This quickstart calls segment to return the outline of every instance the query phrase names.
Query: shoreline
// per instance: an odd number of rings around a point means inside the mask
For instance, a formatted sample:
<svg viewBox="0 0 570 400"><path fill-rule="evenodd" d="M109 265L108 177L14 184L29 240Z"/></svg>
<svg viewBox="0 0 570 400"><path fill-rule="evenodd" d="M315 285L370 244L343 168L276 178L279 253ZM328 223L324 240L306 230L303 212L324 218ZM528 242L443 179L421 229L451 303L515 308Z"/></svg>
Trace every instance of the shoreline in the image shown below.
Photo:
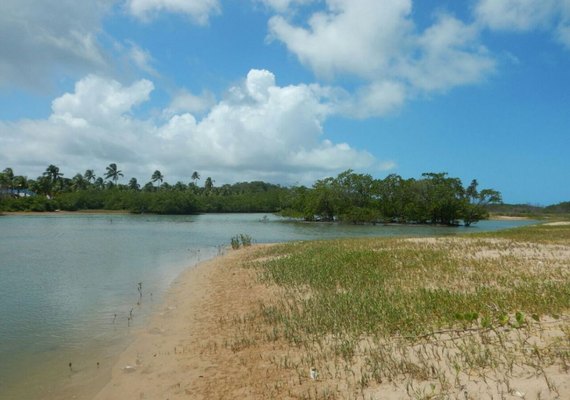
<svg viewBox="0 0 570 400"><path fill-rule="evenodd" d="M106 383L92 398L96 400L108 400L120 398L152 399L157 398L187 398L191 393L194 398L209 398L201 396L208 392L207 387L213 383L208 378L217 367L207 356L209 346L217 346L222 339L216 335L219 319L225 315L226 308L233 313L237 310L248 310L252 305L240 290L248 279L253 278L253 270L245 277L241 268L239 273L231 270L235 265L244 261L261 247L272 246L265 244L260 244L238 250L230 250L222 255L187 268L178 276L167 291L160 306L152 314L144 327L134 334L134 339L118 357L111 369L109 378ZM228 366L223 365L224 373Z"/></svg>
<svg viewBox="0 0 570 400"><path fill-rule="evenodd" d="M44 216L65 215L128 215L132 214L128 211L122 210L80 210L78 211L8 211L0 212L0 215L5 216L39 216L46 215Z"/></svg>
<svg viewBox="0 0 570 400"><path fill-rule="evenodd" d="M110 381L95 395L94 400L129 399L150 399L275 398L305 398L307 393L334 394L331 398L346 398L352 394L365 393L390 400L406 398L406 380L395 383L379 381L358 392L350 380L352 375L343 376L344 369L334 370L337 360L322 348L325 359L318 359L318 353L304 354L304 348L272 335L264 324L260 304L269 305L266 311L277 305L287 289L259 281L256 268L247 268L248 261L262 261L273 258L267 253L257 251L270 244L254 246L231 251L183 271L169 289L161 305L126 350L121 353L112 369ZM510 376L504 366L498 366L493 376L498 383L505 379L521 393L552 393L569 394L570 387L565 379L567 372L561 371L557 365L546 365L542 371L549 380L544 379L537 375L530 379L525 364L520 364L516 376ZM539 323L530 323L523 332L532 343L548 348L564 338L567 315L553 318L544 316ZM523 244L513 249L511 244L503 250L505 254L497 254L496 243L490 240L478 256L492 260L498 256L519 257L524 261L529 250ZM464 371L465 391L475 395L500 394L504 390L500 384L496 387L475 379ZM568 259L570 248L536 244L543 254L541 264L557 260L565 264ZM406 350L421 353L420 345L432 350L441 345L437 340L405 345ZM438 243L446 248L450 244L468 243L470 239L448 238L436 238L430 246ZM506 330L502 334L503 339L516 344L519 332ZM323 372L323 378L313 378L308 368L316 362ZM445 358L438 365L440 373L454 375ZM420 385L435 384L433 375L410 381ZM440 340L453 340L444 333ZM446 350L439 349L441 358ZM555 247L558 253L551 255ZM364 345L373 345L365 340Z"/></svg>

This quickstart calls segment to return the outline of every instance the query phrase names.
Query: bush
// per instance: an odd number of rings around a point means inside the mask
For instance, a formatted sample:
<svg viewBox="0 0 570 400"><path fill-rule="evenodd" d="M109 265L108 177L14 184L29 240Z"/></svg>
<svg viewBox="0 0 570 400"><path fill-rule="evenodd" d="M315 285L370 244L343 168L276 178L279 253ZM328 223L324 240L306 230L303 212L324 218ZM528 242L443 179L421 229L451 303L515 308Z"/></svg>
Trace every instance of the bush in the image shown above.
<svg viewBox="0 0 570 400"><path fill-rule="evenodd" d="M232 249L236 250L240 248L241 247L246 247L251 246L252 242L252 237L246 234L239 234L231 238L231 243Z"/></svg>

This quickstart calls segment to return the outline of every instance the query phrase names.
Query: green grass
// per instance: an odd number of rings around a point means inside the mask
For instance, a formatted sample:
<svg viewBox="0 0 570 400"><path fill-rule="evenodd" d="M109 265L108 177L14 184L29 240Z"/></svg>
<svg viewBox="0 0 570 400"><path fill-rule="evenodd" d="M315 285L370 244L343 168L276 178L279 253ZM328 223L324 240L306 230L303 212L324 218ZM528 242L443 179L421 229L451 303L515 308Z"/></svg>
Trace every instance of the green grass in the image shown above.
<svg viewBox="0 0 570 400"><path fill-rule="evenodd" d="M551 225L548 223L540 224L494 232L488 232L471 235L477 237L496 238L539 243L561 244L570 245L570 225ZM566 220L559 222L567 222Z"/></svg>
<svg viewBox="0 0 570 400"><path fill-rule="evenodd" d="M570 368L570 327L568 323L570 308L570 225L540 225L499 232L433 239L400 239L374 238L289 243L260 249L248 265L257 270L260 280L276 288L278 294L260 304L259 310L248 315L244 323L236 323L238 335L228 347L232 349L260 343L288 343L287 355L273 356L272 365L297 375L299 386L293 398L320 398L316 387L306 383L306 371L315 365L323 376L318 389L329 394L321 398L375 398L369 390L375 385L390 383L410 398L464 398L464 389L475 382L501 399L512 392L511 379L518 377L536 376L536 393L556 398L561 378L552 375L552 368L568 372ZM338 382L345 383L345 390L338 393Z"/></svg>
<svg viewBox="0 0 570 400"><path fill-rule="evenodd" d="M333 334L420 335L432 330L467 323L463 315L477 314L479 318L468 318L468 322L499 321L503 314L513 314L519 310L530 315L559 314L570 308L570 282L567 269L555 268L530 273L526 267L527 257L511 255L509 245L458 238L445 241L438 245L399 239L360 239L286 244L272 249L265 256L274 258L259 265L263 279L287 288L286 300L279 306L280 319L292 336ZM504 252L498 264L496 258L481 258L464 256L486 252ZM558 230L550 228L557 234L555 241L563 240ZM543 229L536 235L544 235ZM523 237L530 237L527 231Z"/></svg>

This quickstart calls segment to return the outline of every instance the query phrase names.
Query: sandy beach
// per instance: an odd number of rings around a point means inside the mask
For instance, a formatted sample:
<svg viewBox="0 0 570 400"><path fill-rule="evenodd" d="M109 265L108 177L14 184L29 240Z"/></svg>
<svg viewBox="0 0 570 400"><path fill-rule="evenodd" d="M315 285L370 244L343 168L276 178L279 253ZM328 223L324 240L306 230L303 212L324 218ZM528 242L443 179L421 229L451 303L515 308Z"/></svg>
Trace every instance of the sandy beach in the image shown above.
<svg viewBox="0 0 570 400"><path fill-rule="evenodd" d="M261 322L255 316L261 302L269 302L279 297L281 289L260 283L253 268L245 268L243 263L259 257L259 245L228 253L190 269L181 275L172 286L162 306L135 340L120 356L112 371L112 377L100 392L95 396L95 400L128 399L258 399L279 398L289 399L304 398L311 393L318 398L357 398L396 399L419 398L417 394L428 394L434 379L428 377L418 380L415 387L400 381L375 383L361 390L351 383L350 374L346 375L346 371L333 371L312 380L310 369L303 367L303 349L281 340L270 340L266 330L255 325ZM570 398L570 381L568 371L557 365L549 365L540 373L505 365L482 379L466 370L460 377L466 382L456 394L461 399L496 398L516 399L521 398ZM545 346L567 340L568 318L564 316L559 320L545 320L525 341L528 345ZM441 342L454 341L453 337L443 335L432 343L422 343L423 350L411 347L410 351L431 351L437 354ZM567 265L570 255L568 247L557 247L563 264ZM356 356L353 362L356 369L351 374L358 379L358 370L364 361ZM448 370L450 378L454 373L452 366L442 365L442 370ZM553 248L545 248L551 255ZM506 332L504 337L508 338L511 333ZM512 330L512 335L521 335Z"/></svg>
<svg viewBox="0 0 570 400"><path fill-rule="evenodd" d="M166 297L162 310L152 317L147 327L119 358L117 364L113 367L111 380L94 398L98 400L113 399L211 399L256 397L256 385L252 384L251 368L258 368L256 376L265 370L264 366L222 347L228 339L226 331L220 329L221 321L249 311L261 299L270 294L268 288L256 282L254 271L242 268L237 265L255 252L255 247L230 252L224 256L208 261L188 270L176 280Z"/></svg>

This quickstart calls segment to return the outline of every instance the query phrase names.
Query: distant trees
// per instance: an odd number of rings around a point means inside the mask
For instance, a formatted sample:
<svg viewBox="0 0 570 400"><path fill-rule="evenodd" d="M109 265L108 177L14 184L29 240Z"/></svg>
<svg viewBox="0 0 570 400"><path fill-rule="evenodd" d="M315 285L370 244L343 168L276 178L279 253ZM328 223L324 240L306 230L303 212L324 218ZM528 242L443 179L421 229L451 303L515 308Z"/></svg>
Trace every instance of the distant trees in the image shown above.
<svg viewBox="0 0 570 400"><path fill-rule="evenodd" d="M502 202L501 194L498 191L490 189L484 189L478 192L478 182L474 179L469 186L465 189L464 196L464 201L463 220L465 225L468 226L472 223L485 218L488 214L486 206L490 204L497 204Z"/></svg>
<svg viewBox="0 0 570 400"><path fill-rule="evenodd" d="M160 181L160 183L162 183L164 179L164 177L160 171L159 170L155 170L151 177L151 181L154 183ZM158 185L157 186L158 188Z"/></svg>
<svg viewBox="0 0 570 400"><path fill-rule="evenodd" d="M289 196L285 215L300 216L309 221L342 221L354 223L374 223L383 222L456 225L462 221L467 226L487 217L485 205L501 202L500 192L488 188L477 192L477 184L475 180L468 188L463 188L460 178L449 177L447 173L425 173L420 180L402 178L393 174L377 181L369 175L355 173L351 170L346 170L335 178L331 177L316 181L311 190L303 187L293 189L294 196Z"/></svg>
<svg viewBox="0 0 570 400"><path fill-rule="evenodd" d="M83 176L86 181L90 183L94 182L96 179L96 177L93 170L92 169L88 169L84 172Z"/></svg>
<svg viewBox="0 0 570 400"><path fill-rule="evenodd" d="M455 225L462 223L468 226L487 217L487 208L502 201L499 191L479 188L477 180L473 180L467 187L463 187L461 180L444 173L425 173L418 179L405 179L395 174L389 175L383 179L375 179L369 175L347 170L333 177L317 180L310 188L302 186L286 188L261 181L226 184L216 187L212 178L207 176L202 187L195 185L200 175L194 170L189 185L179 181L172 185L164 181L164 175L158 170L154 171L149 182L142 187L134 177L126 184L119 184L119 178L124 175L113 162L107 166L104 177L96 177L94 171L90 169L69 179L64 177L59 168L52 164L35 181L16 175L11 168L5 168L0 174L0 186L4 193L29 188L37 194L49 196L51 200L43 199L0 206L6 208L45 210L56 209L72 210L97 208L138 212L173 213L216 212L276 212L310 221L339 221L357 224L368 223L406 223Z"/></svg>
<svg viewBox="0 0 570 400"><path fill-rule="evenodd" d="M137 179L133 177L134 178L131 178L128 184L128 187L130 190L137 191L140 189L140 185L138 183Z"/></svg>
<svg viewBox="0 0 570 400"><path fill-rule="evenodd" d="M115 163L111 163L106 168L105 180L106 179L111 179L116 186L117 183L119 178L124 176L121 170L120 171Z"/></svg>
<svg viewBox="0 0 570 400"><path fill-rule="evenodd" d="M213 181L211 177L207 177L205 182L204 187L206 190L207 191L211 191L214 185L213 184L214 181Z"/></svg>
<svg viewBox="0 0 570 400"><path fill-rule="evenodd" d="M197 182L200 178L200 176L198 172L196 171L194 171L191 176L191 178L193 181L196 186L197 184Z"/></svg>

